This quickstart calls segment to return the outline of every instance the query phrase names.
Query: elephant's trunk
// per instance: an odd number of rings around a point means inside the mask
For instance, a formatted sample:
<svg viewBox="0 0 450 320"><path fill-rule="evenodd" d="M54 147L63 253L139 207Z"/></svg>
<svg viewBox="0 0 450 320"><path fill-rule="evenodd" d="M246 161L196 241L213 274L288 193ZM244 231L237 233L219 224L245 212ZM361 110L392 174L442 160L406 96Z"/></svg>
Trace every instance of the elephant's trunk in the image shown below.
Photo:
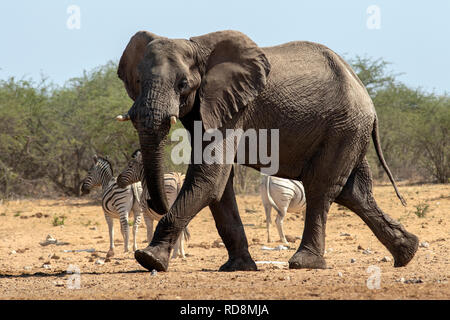
<svg viewBox="0 0 450 320"><path fill-rule="evenodd" d="M164 149L165 141L170 129L171 120L171 111L172 100L168 94L169 90L162 87L160 83L154 82L144 84L142 93L134 103L128 114L138 132L140 142L144 171L145 182L151 199L148 201L149 207L157 213L162 215L167 213L169 208L164 188L164 174L163 167Z"/></svg>
<svg viewBox="0 0 450 320"><path fill-rule="evenodd" d="M163 162L165 139L162 139L152 134L144 133L139 132L139 137L143 161L145 182L150 196L148 203L149 207L157 213L163 215L167 213L169 209L164 186L164 173Z"/></svg>

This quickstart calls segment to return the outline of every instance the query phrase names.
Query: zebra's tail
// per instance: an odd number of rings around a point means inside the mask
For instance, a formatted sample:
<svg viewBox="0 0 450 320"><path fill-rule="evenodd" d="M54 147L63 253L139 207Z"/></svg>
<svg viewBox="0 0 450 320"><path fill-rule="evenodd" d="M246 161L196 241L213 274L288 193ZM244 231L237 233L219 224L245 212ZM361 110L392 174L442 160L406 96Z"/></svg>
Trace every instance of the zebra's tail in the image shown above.
<svg viewBox="0 0 450 320"><path fill-rule="evenodd" d="M270 179L271 177L267 175L265 175L263 176L264 182L264 184L269 202L272 206L273 207L278 211L276 212L280 212L280 211L270 194Z"/></svg>
<svg viewBox="0 0 450 320"><path fill-rule="evenodd" d="M183 229L182 233L183 232L184 237L186 241L190 240L190 234L188 226L187 226Z"/></svg>

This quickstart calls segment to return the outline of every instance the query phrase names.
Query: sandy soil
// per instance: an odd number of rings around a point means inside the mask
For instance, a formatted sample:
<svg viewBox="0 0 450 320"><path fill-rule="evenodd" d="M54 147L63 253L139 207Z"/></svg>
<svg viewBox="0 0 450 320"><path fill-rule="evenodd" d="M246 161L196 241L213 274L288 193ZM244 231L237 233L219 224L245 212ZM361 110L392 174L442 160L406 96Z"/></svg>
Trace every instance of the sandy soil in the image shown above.
<svg viewBox="0 0 450 320"><path fill-rule="evenodd" d="M222 246L209 209L202 210L190 223L191 238L186 247L187 257L171 260L169 272L159 272L153 275L136 263L132 253L123 253L123 244L117 220L115 226L116 255L110 261L100 265L95 262L105 257L109 244L107 227L100 205L87 199L77 198L50 200L26 200L3 202L0 207L0 299L223 299L450 299L450 267L449 262L450 232L448 216L450 209L450 185L402 185L401 190L409 205L402 208L390 184L375 186L375 196L382 209L404 224L407 230L417 235L425 246L420 247L414 259L405 268L394 268L391 256L362 221L355 214L334 204L328 217L326 251L325 256L329 269L321 270L289 270L286 265L258 264L259 272L219 273L218 269L227 259L227 251ZM258 195L238 196L238 203L249 243L250 252L255 261L272 261L287 262L299 246L303 223L301 215L289 213L285 220L285 232L295 240L286 250L262 250L263 246L274 248L281 244L273 222L271 231L274 242L267 242L264 212ZM66 272L70 265L78 267L80 288L75 290L77 276ZM145 247L145 225L139 229L138 247ZM425 217L420 218L415 214L418 205L429 205ZM59 240L57 244L40 246L48 234ZM65 216L63 225L53 226L55 217ZM64 250L92 249L96 252L64 252ZM378 290L376 279L378 273L380 282ZM381 261L386 255L391 261Z"/></svg>

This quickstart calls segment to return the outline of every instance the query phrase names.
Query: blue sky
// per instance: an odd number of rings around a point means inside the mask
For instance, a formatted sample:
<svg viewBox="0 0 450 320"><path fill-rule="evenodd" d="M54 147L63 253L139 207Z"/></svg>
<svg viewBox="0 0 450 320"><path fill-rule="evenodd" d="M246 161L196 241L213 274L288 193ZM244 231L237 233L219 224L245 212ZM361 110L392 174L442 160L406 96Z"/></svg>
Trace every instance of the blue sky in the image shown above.
<svg viewBox="0 0 450 320"><path fill-rule="evenodd" d="M130 37L138 30L147 30L163 36L175 38L186 38L219 30L232 29L242 31L261 46L270 46L294 40L306 40L322 43L348 59L357 55L384 59L392 63L391 69L396 73L405 73L398 78L408 85L439 93L450 92L450 0L411 1L357 0L327 1L323 0L307 1L260 0L256 1L234 0L147 1L129 0L125 1L77 0L5 1L0 2L0 80L10 76L39 79L42 73L56 84L63 85L67 80L110 60L118 60ZM67 24L70 14L66 11L71 4L80 8L80 29L68 29ZM375 17L366 9L375 4L379 10L379 29L368 29L367 20Z"/></svg>

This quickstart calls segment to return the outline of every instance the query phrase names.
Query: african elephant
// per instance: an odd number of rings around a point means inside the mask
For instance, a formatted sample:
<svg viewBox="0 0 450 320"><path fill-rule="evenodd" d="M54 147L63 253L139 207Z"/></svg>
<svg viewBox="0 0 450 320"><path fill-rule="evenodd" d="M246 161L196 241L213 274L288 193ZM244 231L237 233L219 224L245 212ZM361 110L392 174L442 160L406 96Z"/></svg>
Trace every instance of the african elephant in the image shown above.
<svg viewBox="0 0 450 320"><path fill-rule="evenodd" d="M165 215L158 224L152 241L146 249L135 251L135 258L144 268L167 271L170 251L179 235L192 218L204 207L209 206L219 233L228 252L228 261L220 267L219 271L256 270L256 265L248 250L248 243L239 214L233 187L233 168L231 162L212 163L194 161L196 155L201 154L208 144L204 141L198 145L193 144L191 158L184 184L175 202L169 209L164 191L162 154L172 119L179 119L192 137L216 129L225 135L226 129L279 129L279 165L275 176L303 181L307 198L306 219L301 244L289 261L289 268L324 268L325 230L327 215L332 201L344 205L361 217L394 258L396 267L404 266L413 258L418 246L418 238L382 211L373 199L371 174L365 155L372 138L378 157L402 203L406 205L398 190L392 175L383 157L378 135L377 116L372 102L363 84L345 61L330 49L320 44L303 41L261 48L245 35L236 31L221 31L185 39L170 39L145 31L139 31L131 38L123 53L118 66L118 76L123 81L128 94L134 102L127 115L137 131L142 152L147 183L151 184L151 207L157 212ZM255 163L245 162L247 166L263 171L266 164L259 160ZM195 121L202 121L202 132L195 131ZM219 142L227 148L227 138Z"/></svg>

